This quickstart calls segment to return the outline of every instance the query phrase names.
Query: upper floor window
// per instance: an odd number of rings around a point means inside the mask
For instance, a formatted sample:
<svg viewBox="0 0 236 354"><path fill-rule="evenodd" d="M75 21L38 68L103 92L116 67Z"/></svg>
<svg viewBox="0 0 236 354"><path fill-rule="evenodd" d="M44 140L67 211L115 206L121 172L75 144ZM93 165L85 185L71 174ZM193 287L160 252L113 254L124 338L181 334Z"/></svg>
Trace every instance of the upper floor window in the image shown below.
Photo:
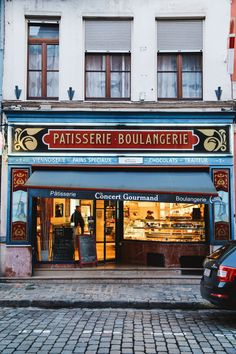
<svg viewBox="0 0 236 354"><path fill-rule="evenodd" d="M130 56L131 42L131 24L130 20L85 20L85 47L86 51L85 56L85 95L86 99L130 99L131 75L131 60Z"/></svg>
<svg viewBox="0 0 236 354"><path fill-rule="evenodd" d="M158 50L157 61L157 76L158 98L161 99L202 99L202 20L157 20L157 46Z"/></svg>
<svg viewBox="0 0 236 354"><path fill-rule="evenodd" d="M59 28L58 24L41 24L29 23L28 48L28 98L31 99L58 99L59 74Z"/></svg>
<svg viewBox="0 0 236 354"><path fill-rule="evenodd" d="M181 99L202 99L202 57L201 53L179 53L177 54L158 54L158 62L157 66L158 70L158 98Z"/></svg>
<svg viewBox="0 0 236 354"><path fill-rule="evenodd" d="M86 54L86 98L130 98L130 55L124 54Z"/></svg>

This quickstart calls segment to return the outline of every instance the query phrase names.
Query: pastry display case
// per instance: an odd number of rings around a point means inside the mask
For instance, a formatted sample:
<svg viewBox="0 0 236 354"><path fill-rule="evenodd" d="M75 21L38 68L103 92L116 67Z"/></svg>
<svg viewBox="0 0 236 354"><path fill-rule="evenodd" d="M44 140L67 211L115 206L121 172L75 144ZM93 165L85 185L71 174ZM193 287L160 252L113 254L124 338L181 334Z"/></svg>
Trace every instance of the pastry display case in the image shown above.
<svg viewBox="0 0 236 354"><path fill-rule="evenodd" d="M150 215L155 214L150 218L140 216L143 214L141 210L135 212L135 217L132 218L132 211L131 213L131 217L124 217L124 240L156 241L167 242L202 242L206 241L206 227L204 217L204 206L182 205L173 205L169 203L168 208L165 204L162 214L160 211L160 205L157 205L150 214L150 210L146 211Z"/></svg>

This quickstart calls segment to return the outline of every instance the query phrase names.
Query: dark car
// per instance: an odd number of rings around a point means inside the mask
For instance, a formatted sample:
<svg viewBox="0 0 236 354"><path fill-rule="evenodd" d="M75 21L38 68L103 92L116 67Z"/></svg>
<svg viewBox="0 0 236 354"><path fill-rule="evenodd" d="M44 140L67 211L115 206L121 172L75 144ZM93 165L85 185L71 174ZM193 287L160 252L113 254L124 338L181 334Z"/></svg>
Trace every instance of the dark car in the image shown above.
<svg viewBox="0 0 236 354"><path fill-rule="evenodd" d="M201 280L201 294L203 298L218 306L231 307L236 307L236 241L230 241L225 245L218 249L207 257L204 262L204 271L203 276Z"/></svg>

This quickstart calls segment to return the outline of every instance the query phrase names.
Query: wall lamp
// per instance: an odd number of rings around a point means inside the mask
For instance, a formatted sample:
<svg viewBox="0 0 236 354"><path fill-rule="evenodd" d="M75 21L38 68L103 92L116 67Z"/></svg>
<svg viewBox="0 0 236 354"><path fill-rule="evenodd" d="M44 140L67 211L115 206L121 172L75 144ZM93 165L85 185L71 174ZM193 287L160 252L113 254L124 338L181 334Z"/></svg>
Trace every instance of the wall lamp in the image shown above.
<svg viewBox="0 0 236 354"><path fill-rule="evenodd" d="M222 91L221 87L218 87L216 91L215 89L215 93L218 101L221 99Z"/></svg>
<svg viewBox="0 0 236 354"><path fill-rule="evenodd" d="M16 85L15 88L15 94L17 101L19 99L21 95L22 89L18 89L20 88Z"/></svg>
<svg viewBox="0 0 236 354"><path fill-rule="evenodd" d="M74 97L75 90L72 89L72 87L69 87L68 91L67 91L69 99L69 100L73 100L73 95Z"/></svg>

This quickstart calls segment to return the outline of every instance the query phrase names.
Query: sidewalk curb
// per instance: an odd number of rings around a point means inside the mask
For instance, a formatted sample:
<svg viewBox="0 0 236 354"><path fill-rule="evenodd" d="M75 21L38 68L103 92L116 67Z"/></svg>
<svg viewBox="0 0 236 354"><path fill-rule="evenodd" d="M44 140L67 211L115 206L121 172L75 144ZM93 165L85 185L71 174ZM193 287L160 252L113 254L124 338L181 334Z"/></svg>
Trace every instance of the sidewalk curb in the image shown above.
<svg viewBox="0 0 236 354"><path fill-rule="evenodd" d="M76 283L90 283L99 284L102 282L111 283L111 284L115 283L124 284L154 284L158 281L159 284L170 285L200 285L200 278L180 278L182 277L177 278L151 277L140 278L134 277L125 278L123 277L89 277L85 278L67 277L68 278L61 277L57 277L51 278L47 277L29 277L19 278L15 277L9 278L0 278L0 284L5 283L3 284L10 283L39 283L42 281L46 283L55 283L53 284L61 283L65 284Z"/></svg>
<svg viewBox="0 0 236 354"><path fill-rule="evenodd" d="M35 307L47 309L56 309L67 308L74 309L78 308L103 309L113 308L148 309L165 309L198 310L205 310L216 309L213 305L203 303L195 302L163 302L141 301L82 301L75 301L53 300L0 300L0 307L9 307L13 308L20 307Z"/></svg>

